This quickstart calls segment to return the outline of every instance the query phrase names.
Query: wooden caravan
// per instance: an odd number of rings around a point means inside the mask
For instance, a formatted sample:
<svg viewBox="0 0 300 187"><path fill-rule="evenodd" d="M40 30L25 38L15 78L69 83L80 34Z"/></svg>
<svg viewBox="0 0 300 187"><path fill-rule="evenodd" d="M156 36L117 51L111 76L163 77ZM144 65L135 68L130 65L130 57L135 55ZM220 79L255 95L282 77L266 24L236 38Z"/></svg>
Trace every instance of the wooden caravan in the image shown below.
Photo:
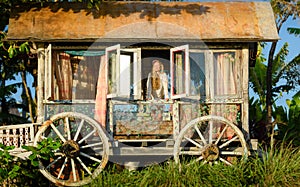
<svg viewBox="0 0 300 187"><path fill-rule="evenodd" d="M28 6L21 5L15 8L10 18L8 39L18 41L31 41L36 47L38 62L38 93L38 122L42 124L35 136L35 146L44 138L53 138L62 143L62 147L57 151L55 157L49 161L41 160L41 172L52 182L69 186L86 184L99 174L109 161L126 165L130 161L139 161L139 167L173 158L179 164L182 158L212 163L221 162L231 165L231 157L242 159L246 158L253 147L253 141L249 135L248 94L248 68L255 63L257 42L279 40L271 7L268 2L103 2L99 10L87 8L75 3L36 4ZM160 61L158 67L159 71L155 70L154 64Z"/></svg>

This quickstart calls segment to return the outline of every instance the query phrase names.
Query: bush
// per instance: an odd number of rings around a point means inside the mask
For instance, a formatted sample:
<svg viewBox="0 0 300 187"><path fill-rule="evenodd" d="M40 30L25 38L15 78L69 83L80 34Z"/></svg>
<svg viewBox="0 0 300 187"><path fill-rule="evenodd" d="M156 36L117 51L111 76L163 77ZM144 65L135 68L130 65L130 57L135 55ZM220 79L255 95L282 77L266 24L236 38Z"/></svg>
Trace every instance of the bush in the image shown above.
<svg viewBox="0 0 300 187"><path fill-rule="evenodd" d="M31 151L31 153L28 159L24 160L18 157L13 156L9 154L9 150L16 148L13 146L6 146L0 143L0 164L1 162L0 171L0 183L4 186L49 186L49 182L39 171L39 163L38 159L44 159L48 160L53 154L53 150L57 149L60 145L60 143L56 141L52 141L52 139L45 139L39 143L37 147L29 146L23 146L24 150Z"/></svg>

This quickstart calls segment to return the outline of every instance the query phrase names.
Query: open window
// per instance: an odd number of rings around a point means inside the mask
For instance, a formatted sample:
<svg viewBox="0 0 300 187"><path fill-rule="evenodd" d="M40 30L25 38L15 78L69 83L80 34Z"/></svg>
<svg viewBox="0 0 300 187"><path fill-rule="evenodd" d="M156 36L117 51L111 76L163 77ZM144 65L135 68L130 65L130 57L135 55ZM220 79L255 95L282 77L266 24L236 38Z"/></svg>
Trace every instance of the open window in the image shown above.
<svg viewBox="0 0 300 187"><path fill-rule="evenodd" d="M106 59L107 65L106 72L108 84L108 89L107 98L118 98L137 99L141 99L141 49L139 48L125 49L121 49L120 44L106 48Z"/></svg>
<svg viewBox="0 0 300 187"><path fill-rule="evenodd" d="M102 51L68 50L57 49L53 49L51 43L45 50L45 64L44 97L46 101L63 101L82 102L79 100L95 100L96 94L96 87L98 78L100 61L101 57L105 53Z"/></svg>
<svg viewBox="0 0 300 187"><path fill-rule="evenodd" d="M170 49L170 58L171 78L171 99L176 99L188 96L190 91L189 86L190 88L190 82L189 84L190 78L189 79L190 74L189 53L189 47L188 45L184 45L182 46L176 47Z"/></svg>

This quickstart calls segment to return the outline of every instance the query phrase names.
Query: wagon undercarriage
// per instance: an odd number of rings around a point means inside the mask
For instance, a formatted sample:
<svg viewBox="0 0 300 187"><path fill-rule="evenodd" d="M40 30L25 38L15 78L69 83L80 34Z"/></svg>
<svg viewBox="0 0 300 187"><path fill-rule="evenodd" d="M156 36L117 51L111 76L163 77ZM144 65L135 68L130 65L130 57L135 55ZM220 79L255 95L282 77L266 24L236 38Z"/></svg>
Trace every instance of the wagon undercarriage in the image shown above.
<svg viewBox="0 0 300 187"><path fill-rule="evenodd" d="M81 185L89 182L101 172L109 161L117 164L132 166L132 162L135 167L144 167L151 164L163 162L174 158L176 163L183 161L209 163L213 164L220 163L231 165L238 160L246 159L248 155L248 151L244 136L237 126L222 117L214 116L208 116L200 117L189 122L180 132L176 139L172 136L167 139L140 139L116 140L112 138L100 128L97 122L90 118L82 114L70 112L66 112L54 116L43 124L37 134L34 143L36 145L44 139L49 138L61 142L61 147L54 151L54 156L49 160L40 160L41 171L48 179L57 184L72 186L73 185ZM230 137L225 134L230 127L231 131ZM216 129L222 127L222 129Z"/></svg>

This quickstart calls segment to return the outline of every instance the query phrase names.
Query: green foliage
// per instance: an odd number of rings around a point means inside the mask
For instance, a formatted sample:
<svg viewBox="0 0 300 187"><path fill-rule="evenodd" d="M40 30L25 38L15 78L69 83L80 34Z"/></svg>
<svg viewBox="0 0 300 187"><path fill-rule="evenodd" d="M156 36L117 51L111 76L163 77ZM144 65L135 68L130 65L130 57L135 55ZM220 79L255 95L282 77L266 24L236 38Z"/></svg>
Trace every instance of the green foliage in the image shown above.
<svg viewBox="0 0 300 187"><path fill-rule="evenodd" d="M0 170L0 182L1 184L5 184L9 186L29 186L32 184L37 184L39 183L34 183L31 181L40 181L37 179L39 178L35 179L39 175L38 171L31 166L29 161L16 157L10 155L9 151L15 148L13 147L15 146L5 146L2 144L0 144L0 161L1 165Z"/></svg>
<svg viewBox="0 0 300 187"><path fill-rule="evenodd" d="M0 171L0 183L5 184L9 186L49 186L47 179L44 178L39 171L39 159L43 159L48 160L53 157L54 151L58 149L62 144L58 141L54 141L50 139L45 139L36 146L38 147L28 146L23 146L24 149L31 152L30 156L25 160L20 159L22 158L12 156L9 152L10 150L14 149L14 146L5 146L2 144L0 144L0 164L1 162Z"/></svg>
<svg viewBox="0 0 300 187"><path fill-rule="evenodd" d="M57 140L55 141L54 142L52 138L47 138L40 142L39 143L36 147L30 146L25 146L21 147L27 150L30 151L31 151L31 155L29 156L29 160L30 160L32 165L36 167L39 165L39 159L48 160L54 157L54 150L56 150L60 148L61 147L61 143Z"/></svg>
<svg viewBox="0 0 300 187"><path fill-rule="evenodd" d="M269 52L268 57L266 76L266 82L265 80L266 86L265 95L262 95L263 92L256 92L258 93L262 103L265 104L266 111L267 115L265 121L265 125L268 129L268 131L271 131L270 136L270 144L272 148L274 144L274 133L273 129L274 126L272 122L273 105L277 98L282 95L282 92L288 92L296 87L292 86L295 82L292 77L285 77L289 84L280 84L278 87L277 81L285 78L281 75L285 73L287 68L281 68L285 61L286 55L288 53L287 49L287 45L286 43L277 55L274 55L276 50L277 41L273 41L271 45ZM275 19L276 25L278 32L280 31L284 23L290 18L294 19L299 18L300 15L299 2L292 0L271 0L270 2L273 10ZM292 75L296 75L293 72ZM298 86L300 82L297 82Z"/></svg>
<svg viewBox="0 0 300 187"><path fill-rule="evenodd" d="M18 54L23 53L28 54L30 52L30 48L28 42L23 42L25 43L21 43L20 46L17 46L16 43L11 44L8 49L7 51L8 53L9 58L13 58L17 56Z"/></svg>
<svg viewBox="0 0 300 187"><path fill-rule="evenodd" d="M255 99L253 96L249 101L249 121L250 137L256 139L261 143L266 143L268 139L268 133L266 130L265 123L264 123L266 116L266 112L265 105L263 105L260 99Z"/></svg>
<svg viewBox="0 0 300 187"><path fill-rule="evenodd" d="M296 36L300 36L300 28L289 28L287 29L289 33L290 34L294 34ZM300 5L299 4L299 6L300 6Z"/></svg>
<svg viewBox="0 0 300 187"><path fill-rule="evenodd" d="M0 119L0 124L12 124L21 123L28 120L26 118L18 120L12 115L8 113L10 108L15 108L19 107L23 108L23 106L17 104L16 100L11 96L16 93L18 88L22 87L22 82L18 82L10 84L8 84L8 81L15 80L16 75L20 72L24 71L26 67L25 66L24 62L26 62L27 55L30 51L29 43L26 42L19 44L18 43L5 41L6 33L0 31L0 104L2 109L0 115L6 116ZM4 5L0 3L0 10Z"/></svg>
<svg viewBox="0 0 300 187"><path fill-rule="evenodd" d="M265 97L264 97L266 93L266 76L267 66L265 65L266 59L263 55L262 51L264 46L264 44L260 43L258 46L258 53L260 54L257 58L256 60L255 67L250 67L249 72L250 76L249 78L250 82L250 86L259 97L261 103L263 108L265 108Z"/></svg>
<svg viewBox="0 0 300 187"><path fill-rule="evenodd" d="M299 70L300 60L300 54L293 59L289 62L286 62L286 59L289 52L288 47L288 43L285 43L283 46L275 56L273 61L272 78L272 89L273 101L274 101L281 97L283 92L287 93L296 89L300 84L300 74ZM257 58L256 63L254 68L250 68L250 86L254 91L259 96L260 102L264 110L266 104L265 96L266 94L266 86L267 84L266 79L266 75L267 69L266 60L261 53L261 56ZM260 54L263 46L259 45L258 50Z"/></svg>
<svg viewBox="0 0 300 187"><path fill-rule="evenodd" d="M125 170L120 170L114 165L105 169L92 183L86 186L100 187L103 186L120 186L124 187L147 186L201 186L205 187L218 186L230 187L235 186L300 186L300 148L295 148L282 144L273 154L271 158L269 152L261 153L253 156L246 161L235 165L231 167L222 164L218 164L211 166L207 164L198 164L187 165L190 163L183 163L181 169L171 160L163 164L150 166L140 170L134 171Z"/></svg>
<svg viewBox="0 0 300 187"><path fill-rule="evenodd" d="M276 122L276 123L288 126L294 124L287 121L294 119L287 117L286 110L283 106L276 106L275 101L282 97L283 93L288 93L297 89L300 85L300 54L293 59L289 62L286 62L286 59L289 52L288 47L288 43L285 43L279 51L274 57L273 61L272 76L272 102L273 108L272 115ZM266 59L263 57L262 50L263 45L258 47L258 51L261 55L257 58L256 63L254 68L250 68L249 72L250 74L250 86L259 97L256 101L252 97L249 102L250 106L249 113L250 119L249 124L252 135L260 140L267 140L270 135L270 132L267 132L266 125L265 121L267 117L266 104L266 96L267 86L266 78L267 70ZM284 129L282 133L291 132L286 130L286 128L281 128ZM278 137L282 140L284 137ZM292 126L291 129L295 129Z"/></svg>
<svg viewBox="0 0 300 187"><path fill-rule="evenodd" d="M0 159L1 163L0 170L0 183L1 183L7 178L8 178L10 171L11 173L12 167L11 169L11 164L13 161L13 157L9 154L9 150L15 149L14 148L14 146L5 146L2 144L0 144ZM14 175L16 174L12 173L10 174Z"/></svg>
<svg viewBox="0 0 300 187"><path fill-rule="evenodd" d="M274 118L279 127L279 133L277 137L277 139L285 142L292 142L293 145L300 146L300 135L299 137L300 131L300 127L299 123L300 119L300 91L294 95L292 99L293 100L287 100L288 109L287 111L282 108L283 107L278 107L276 108Z"/></svg>

